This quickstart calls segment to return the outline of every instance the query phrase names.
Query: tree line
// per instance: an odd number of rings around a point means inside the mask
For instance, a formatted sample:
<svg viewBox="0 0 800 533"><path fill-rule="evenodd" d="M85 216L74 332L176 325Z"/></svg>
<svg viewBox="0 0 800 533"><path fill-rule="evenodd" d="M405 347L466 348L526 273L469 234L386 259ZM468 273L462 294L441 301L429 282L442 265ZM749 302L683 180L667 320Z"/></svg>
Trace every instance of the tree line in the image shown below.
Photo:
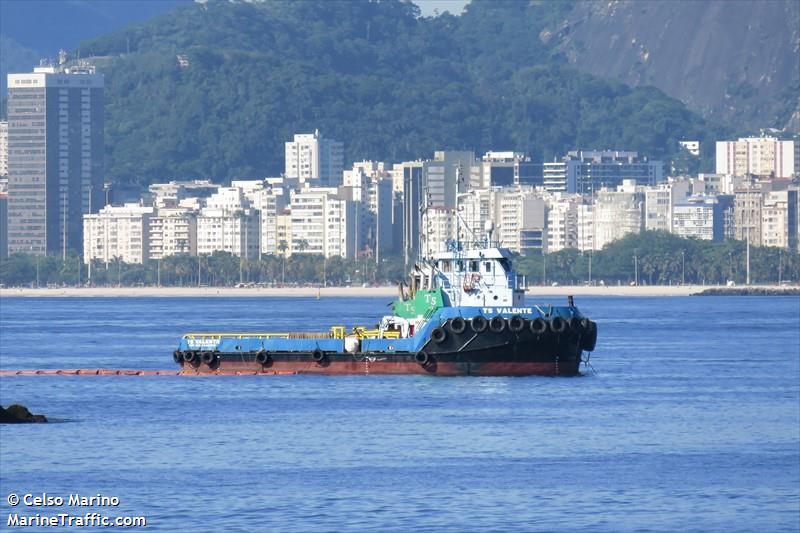
<svg viewBox="0 0 800 533"><path fill-rule="evenodd" d="M126 263L117 258L107 263L97 260L92 261L91 273L78 255L38 257L26 254L14 254L0 262L0 283L7 287L61 285L76 286L213 286L218 287L257 284L271 286L298 285L332 286L394 284L404 279L406 274L402 257L385 257L377 265L372 258L344 259L337 257L326 259L319 255L297 253L287 258L272 255L252 260L243 259L218 250L209 256L170 256L159 261L151 260L144 264ZM529 285L557 284L568 285L591 283L657 285L746 283L746 243L733 240L718 243L682 238L663 232L646 232L621 239L596 252L586 252L570 249L544 255L534 254L516 257L517 272L526 276ZM752 246L750 252L750 283L772 284L782 282L800 282L800 254L782 249Z"/></svg>
<svg viewBox="0 0 800 533"><path fill-rule="evenodd" d="M555 283L564 284L581 284L588 283L656 285L697 284L724 285L729 281L744 285L747 275L747 251L745 242L734 240L715 242L682 238L666 232L646 231L616 241L595 252L581 252L575 249L568 249L542 256L531 255L521 258L517 265L520 271L528 276L528 283L534 285ZM800 254L779 248L750 246L750 281L754 284L772 284L786 281L796 283L800 280Z"/></svg>
<svg viewBox="0 0 800 533"><path fill-rule="evenodd" d="M175 255L159 260L150 260L143 264L123 262L119 257L107 262L93 259L91 268L76 254L68 255L65 261L60 255L42 257L17 253L0 262L0 283L8 287L85 286L111 287L118 286L152 286L185 287L209 286L220 287L254 284L272 286L297 285L335 286L387 284L403 278L402 258L385 258L377 264L370 257L350 260L335 257L326 259L319 255L297 253L287 258L272 255L250 260L237 257L227 252L217 251L212 254L199 256Z"/></svg>

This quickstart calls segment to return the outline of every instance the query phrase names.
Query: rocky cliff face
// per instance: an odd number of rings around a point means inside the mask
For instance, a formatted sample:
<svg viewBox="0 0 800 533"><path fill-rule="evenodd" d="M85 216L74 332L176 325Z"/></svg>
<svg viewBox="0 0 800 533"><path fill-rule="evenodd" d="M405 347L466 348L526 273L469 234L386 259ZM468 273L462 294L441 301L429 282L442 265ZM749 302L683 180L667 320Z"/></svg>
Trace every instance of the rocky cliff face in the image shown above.
<svg viewBox="0 0 800 533"><path fill-rule="evenodd" d="M728 123L741 130L765 127L785 128L795 113L794 128L800 103L800 4L794 0L647 0L614 0L577 3L564 22L541 32L540 39L560 49L575 66L590 73L616 79L635 86L652 85L681 100L707 117Z"/></svg>

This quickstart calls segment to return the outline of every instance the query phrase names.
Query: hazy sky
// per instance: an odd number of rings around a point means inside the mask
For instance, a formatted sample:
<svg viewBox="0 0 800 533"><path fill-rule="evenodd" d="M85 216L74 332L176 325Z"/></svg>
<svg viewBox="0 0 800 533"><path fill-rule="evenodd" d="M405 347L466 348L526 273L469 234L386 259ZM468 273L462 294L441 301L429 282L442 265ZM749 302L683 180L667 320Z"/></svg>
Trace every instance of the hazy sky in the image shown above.
<svg viewBox="0 0 800 533"><path fill-rule="evenodd" d="M466 4L469 3L469 0L413 0L420 8L423 15L428 16L433 14L434 9L438 9L439 12L449 11L452 15L459 15Z"/></svg>

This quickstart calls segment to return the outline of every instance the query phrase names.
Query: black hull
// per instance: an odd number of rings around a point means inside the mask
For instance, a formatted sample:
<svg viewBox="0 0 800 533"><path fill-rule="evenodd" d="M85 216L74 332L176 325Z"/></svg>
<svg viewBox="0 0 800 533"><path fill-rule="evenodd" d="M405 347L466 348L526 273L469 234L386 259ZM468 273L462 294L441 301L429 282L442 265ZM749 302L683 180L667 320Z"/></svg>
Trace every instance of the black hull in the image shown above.
<svg viewBox="0 0 800 533"><path fill-rule="evenodd" d="M263 353L245 352L229 353L193 352L189 361L180 361L183 374L307 373L326 374L417 374L440 375L533 375L570 376L578 374L581 357L580 336L568 333L556 334L548 331L543 334L534 334L527 327L515 333L506 327L501 331L486 330L478 334L468 327L463 332L455 333L448 326L444 327L445 335L436 342L431 338L419 352L380 353L280 352Z"/></svg>

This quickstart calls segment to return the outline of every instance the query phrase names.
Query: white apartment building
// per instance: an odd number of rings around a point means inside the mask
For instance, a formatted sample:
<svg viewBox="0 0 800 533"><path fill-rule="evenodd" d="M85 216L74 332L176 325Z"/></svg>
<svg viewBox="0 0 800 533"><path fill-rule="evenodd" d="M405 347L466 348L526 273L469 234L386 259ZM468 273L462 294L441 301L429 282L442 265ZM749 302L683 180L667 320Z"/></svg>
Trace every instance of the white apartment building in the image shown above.
<svg viewBox="0 0 800 533"><path fill-rule="evenodd" d="M265 188L257 189L248 195L253 207L260 211L260 255L277 255L282 252L278 249L280 241L278 227L278 218L286 209L289 203L287 190L282 187L272 186Z"/></svg>
<svg viewBox="0 0 800 533"><path fill-rule="evenodd" d="M673 206L678 202L683 200L689 195L690 189L690 182L686 180L670 180L645 189L645 230L651 230L672 232Z"/></svg>
<svg viewBox="0 0 800 533"><path fill-rule="evenodd" d="M197 256L197 211L180 208L164 208L156 210L155 214L149 218L149 259L159 260L172 255L184 255Z"/></svg>
<svg viewBox="0 0 800 533"><path fill-rule="evenodd" d="M583 202L578 195L569 195L557 193L550 199L547 217L547 254L565 249L578 247L578 206Z"/></svg>
<svg viewBox="0 0 800 533"><path fill-rule="evenodd" d="M459 238L466 241L482 241L485 236L486 223L491 220L497 229L494 220L494 190L486 188L483 189L473 189L459 197L458 212L463 222L459 227ZM493 240L498 240L498 235L496 231L493 234Z"/></svg>
<svg viewBox="0 0 800 533"><path fill-rule="evenodd" d="M794 141L786 141L771 137L750 137L748 138L741 138L736 141L717 141L716 146L716 173L740 176L753 175L766 177L771 176L778 178L787 179L792 177L794 172Z"/></svg>
<svg viewBox="0 0 800 533"><path fill-rule="evenodd" d="M798 189L793 189L779 191L773 191L766 194L763 198L761 233L761 242L762 246L769 246L797 250L798 228Z"/></svg>
<svg viewBox="0 0 800 533"><path fill-rule="evenodd" d="M673 208L672 233L684 238L693 238L701 240L722 240L724 233L724 207L716 196L699 195L682 200L676 203Z"/></svg>
<svg viewBox="0 0 800 533"><path fill-rule="evenodd" d="M285 177L289 179L296 179L302 184L308 184L320 186L335 186L341 183L343 168L343 143L323 138L318 129L313 134L295 134L293 142L285 142Z"/></svg>
<svg viewBox="0 0 800 533"><path fill-rule="evenodd" d="M209 255L216 251L228 252L236 256L254 259L258 258L259 242L259 212L253 209L245 208L235 210L209 207L202 209L197 219L197 253L201 255Z"/></svg>
<svg viewBox="0 0 800 533"><path fill-rule="evenodd" d="M422 227L424 232L421 239L421 248L423 257L430 257L436 253L442 252L447 250L447 242L451 240L455 239L457 228L456 219L454 210L443 207L430 207L423 213L422 222Z"/></svg>
<svg viewBox="0 0 800 533"><path fill-rule="evenodd" d="M8 121L0 121L0 177L4 177L8 175Z"/></svg>
<svg viewBox="0 0 800 533"><path fill-rule="evenodd" d="M83 255L85 264L94 259L108 262L118 258L127 263L144 263L149 257L149 221L154 211L153 207L145 207L138 204L126 204L122 206L106 206L97 214L83 214Z"/></svg>
<svg viewBox="0 0 800 533"><path fill-rule="evenodd" d="M356 221L360 214L358 209L359 203L339 198L337 188L316 188L308 187L291 193L290 203L289 254L296 253L322 254L328 258L336 256L346 258L354 258L359 245L356 227Z"/></svg>
<svg viewBox="0 0 800 533"><path fill-rule="evenodd" d="M159 183L150 185L144 199L148 203L158 209L165 208L175 208L179 206L182 201L193 198L198 199L207 198L217 191L218 185L212 183L208 180L194 180L192 181L171 181L167 183Z"/></svg>
<svg viewBox="0 0 800 533"><path fill-rule="evenodd" d="M508 248L512 251L523 255L529 252L540 252L545 246L547 237L546 226L546 205L544 199L538 195L532 188L499 188L494 190L493 199L493 206L496 235L502 246Z"/></svg>
<svg viewBox="0 0 800 533"><path fill-rule="evenodd" d="M251 207L251 204L240 187L219 187L216 193L209 197L204 208L200 212L197 221L197 253L202 255L211 254L215 251L225 251L237 256L253 259L258 258L260 235L260 219L259 212Z"/></svg>
<svg viewBox="0 0 800 533"><path fill-rule="evenodd" d="M598 193L594 208L594 243L595 249L599 250L610 243L632 233L640 233L644 222L644 195L640 187L636 187L634 182L626 180L617 190L602 190Z"/></svg>
<svg viewBox="0 0 800 533"><path fill-rule="evenodd" d="M589 201L580 202L576 207L577 215L577 241L576 248L583 252L591 250L595 250L600 248L595 248L595 240L596 224L594 204Z"/></svg>
<svg viewBox="0 0 800 533"><path fill-rule="evenodd" d="M709 174L701 173L696 177L690 178L691 186L690 195L709 195L718 194L733 195L736 189L744 187L750 184L750 179L744 176L727 175L719 174Z"/></svg>

